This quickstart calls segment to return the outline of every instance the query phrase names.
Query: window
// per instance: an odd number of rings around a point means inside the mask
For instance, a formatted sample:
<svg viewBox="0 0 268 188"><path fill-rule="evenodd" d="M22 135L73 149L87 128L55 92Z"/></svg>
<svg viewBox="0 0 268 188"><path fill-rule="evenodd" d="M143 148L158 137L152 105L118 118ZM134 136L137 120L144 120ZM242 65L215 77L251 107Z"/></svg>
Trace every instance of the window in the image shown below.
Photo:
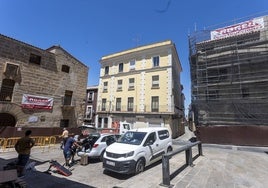
<svg viewBox="0 0 268 188"><path fill-rule="evenodd" d="M159 88L159 75L154 75L156 76L152 76L152 88Z"/></svg>
<svg viewBox="0 0 268 188"><path fill-rule="evenodd" d="M68 127L69 125L69 119L61 119L60 122L60 127Z"/></svg>
<svg viewBox="0 0 268 188"><path fill-rule="evenodd" d="M131 70L135 70L135 60L131 60L133 61L130 61L130 67L129 65L130 69Z"/></svg>
<svg viewBox="0 0 268 188"><path fill-rule="evenodd" d="M133 111L134 107L133 109L134 102L134 98L132 97L128 97L128 104L127 105L128 111Z"/></svg>
<svg viewBox="0 0 268 188"><path fill-rule="evenodd" d="M130 78L129 81L129 90L133 90L134 88L135 79L134 78Z"/></svg>
<svg viewBox="0 0 268 188"><path fill-rule="evenodd" d="M118 142L121 143L129 144L134 145L139 145L143 142L145 135L146 137L146 132L140 132L132 131L128 131L119 138ZM124 156L124 154L119 154L118 157Z"/></svg>
<svg viewBox="0 0 268 188"><path fill-rule="evenodd" d="M87 106L86 114L86 118L89 119L93 118L92 117L92 106Z"/></svg>
<svg viewBox="0 0 268 188"><path fill-rule="evenodd" d="M105 75L108 75L109 73L109 66L106 66L105 69Z"/></svg>
<svg viewBox="0 0 268 188"><path fill-rule="evenodd" d="M107 92L108 90L108 82L104 82L103 85L103 92Z"/></svg>
<svg viewBox="0 0 268 188"><path fill-rule="evenodd" d="M0 93L0 101L9 101L9 103L12 99L14 86L15 85L15 81L10 79L3 79Z"/></svg>
<svg viewBox="0 0 268 188"><path fill-rule="evenodd" d="M70 69L70 67L66 65L62 65L62 67L61 71L64 72L69 73Z"/></svg>
<svg viewBox="0 0 268 188"><path fill-rule="evenodd" d="M152 145L156 140L156 134L157 133L154 132L150 133L146 140L144 144L145 146L148 145Z"/></svg>
<svg viewBox="0 0 268 188"><path fill-rule="evenodd" d="M64 98L63 105L71 105L72 99L72 97L73 91L66 90L65 93Z"/></svg>
<svg viewBox="0 0 268 188"><path fill-rule="evenodd" d="M108 135L110 136L106 136L102 138L101 142L105 142L105 144L109 145L115 142L116 142L116 137L113 135Z"/></svg>
<svg viewBox="0 0 268 188"><path fill-rule="evenodd" d="M30 54L30 57L29 62L35 64L40 65L41 61L41 56L33 54Z"/></svg>
<svg viewBox="0 0 268 188"><path fill-rule="evenodd" d="M116 98L116 111L121 111L121 98Z"/></svg>
<svg viewBox="0 0 268 188"><path fill-rule="evenodd" d="M19 65L11 63L6 63L5 66L4 70L4 74L8 77L14 77L18 76L19 72Z"/></svg>
<svg viewBox="0 0 268 188"><path fill-rule="evenodd" d="M153 63L153 67L158 67L159 65L159 56L156 56L152 58Z"/></svg>
<svg viewBox="0 0 268 188"><path fill-rule="evenodd" d="M102 99L102 109L100 110L105 111L106 111L106 99Z"/></svg>
<svg viewBox="0 0 268 188"><path fill-rule="evenodd" d="M120 63L119 66L119 72L123 72L123 63Z"/></svg>
<svg viewBox="0 0 268 188"><path fill-rule="evenodd" d="M5 62L4 70L3 72L5 76L5 78L10 78L16 82L19 83L21 83L22 79L21 77L20 68L18 64L12 63L7 62L6 64Z"/></svg>
<svg viewBox="0 0 268 188"><path fill-rule="evenodd" d="M104 118L104 128L108 128L108 118L106 118L108 117Z"/></svg>
<svg viewBox="0 0 268 188"><path fill-rule="evenodd" d="M122 91L122 85L123 81L122 80L118 80L117 83L117 91Z"/></svg>
<svg viewBox="0 0 268 188"><path fill-rule="evenodd" d="M158 131L158 136L160 140L165 140L163 139L169 138L169 132L166 130L160 130L162 131Z"/></svg>
<svg viewBox="0 0 268 188"><path fill-rule="evenodd" d="M102 118L99 117L98 120L97 128L101 128L102 126Z"/></svg>
<svg viewBox="0 0 268 188"><path fill-rule="evenodd" d="M151 111L154 112L158 112L159 110L159 97L157 96L153 96L151 99Z"/></svg>
<svg viewBox="0 0 268 188"><path fill-rule="evenodd" d="M91 115L92 107L93 106L87 106L87 113L90 113Z"/></svg>
<svg viewBox="0 0 268 188"><path fill-rule="evenodd" d="M89 92L88 95L88 101L91 102L94 100L94 92Z"/></svg>

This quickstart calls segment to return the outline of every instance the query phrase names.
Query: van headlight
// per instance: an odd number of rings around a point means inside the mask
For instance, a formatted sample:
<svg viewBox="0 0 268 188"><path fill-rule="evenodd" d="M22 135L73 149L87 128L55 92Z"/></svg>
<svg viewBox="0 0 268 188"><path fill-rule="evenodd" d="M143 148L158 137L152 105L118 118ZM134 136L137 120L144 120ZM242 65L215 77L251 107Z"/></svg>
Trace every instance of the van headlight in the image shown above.
<svg viewBox="0 0 268 188"><path fill-rule="evenodd" d="M134 151L130 151L132 152L129 152L125 154L125 158L130 157L134 155Z"/></svg>

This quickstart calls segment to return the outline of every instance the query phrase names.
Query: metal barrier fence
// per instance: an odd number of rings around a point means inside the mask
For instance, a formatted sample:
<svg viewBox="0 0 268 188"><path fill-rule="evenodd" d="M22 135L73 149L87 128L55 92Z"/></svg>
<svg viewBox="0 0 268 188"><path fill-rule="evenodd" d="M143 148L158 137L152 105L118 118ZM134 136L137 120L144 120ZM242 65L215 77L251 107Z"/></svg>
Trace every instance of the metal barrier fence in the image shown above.
<svg viewBox="0 0 268 188"><path fill-rule="evenodd" d="M203 155L202 150L202 145L201 141L197 141L197 142L192 143L184 146L176 150L175 150L171 153L164 154L162 157L162 183L159 185L167 187L171 187L170 182L171 177L170 172L170 170L169 159L173 156L184 151L185 151L186 163L184 166L192 166L193 164L192 147L198 145L198 154L196 157Z"/></svg>
<svg viewBox="0 0 268 188"><path fill-rule="evenodd" d="M39 147L45 146L52 147L50 146L55 146L56 142L56 136L41 136L37 137L30 137L33 138L35 142L35 146L41 146ZM9 148L14 148L15 145L20 138L21 137L14 137L10 138L0 138L0 145L2 150L4 151Z"/></svg>
<svg viewBox="0 0 268 188"><path fill-rule="evenodd" d="M1 150L4 144L5 139L4 138L0 138L0 148Z"/></svg>

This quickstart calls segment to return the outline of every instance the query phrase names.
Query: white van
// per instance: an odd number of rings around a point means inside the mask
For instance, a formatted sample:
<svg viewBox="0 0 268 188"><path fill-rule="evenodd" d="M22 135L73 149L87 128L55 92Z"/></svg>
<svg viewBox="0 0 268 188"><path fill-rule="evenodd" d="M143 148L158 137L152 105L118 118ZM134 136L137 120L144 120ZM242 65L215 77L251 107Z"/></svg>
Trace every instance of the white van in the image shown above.
<svg viewBox="0 0 268 188"><path fill-rule="evenodd" d="M130 174L134 173L137 174L143 171L145 167L161 159L163 154L172 151L172 142L171 135L167 128L156 127L152 128L145 128L133 129L128 131L120 137L118 141L114 143L107 147L103 159L103 166L106 170L113 171L119 173Z"/></svg>

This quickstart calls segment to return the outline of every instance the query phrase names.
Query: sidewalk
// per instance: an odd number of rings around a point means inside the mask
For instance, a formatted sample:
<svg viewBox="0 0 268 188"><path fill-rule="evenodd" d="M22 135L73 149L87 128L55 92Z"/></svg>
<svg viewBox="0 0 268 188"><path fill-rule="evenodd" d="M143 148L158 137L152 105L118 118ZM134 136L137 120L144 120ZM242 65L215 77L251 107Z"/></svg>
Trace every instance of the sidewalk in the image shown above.
<svg viewBox="0 0 268 188"><path fill-rule="evenodd" d="M200 160L196 162L194 167L189 169L188 174L185 170L185 175L175 178L173 181L176 186L174 187L193 187L191 188L200 187L220 187L224 188L239 187L245 187L264 188L268 186L268 170L268 157L267 153L261 152L242 151L234 149L235 150L208 147L204 147L204 156L200 158Z"/></svg>
<svg viewBox="0 0 268 188"><path fill-rule="evenodd" d="M247 187L262 188L268 187L268 157L267 153L261 152L242 151L238 150L218 148L206 144L203 148L203 156L199 157L193 162L194 166L192 167L188 167L181 172L174 178L171 181L171 185L176 188L212 188L216 187L221 188ZM148 188L163 187L158 185L162 182L162 167L161 164L152 169L144 172L144 173L133 178L129 181L125 182L117 186L127 188L144 187ZM173 157L170 161L170 173L174 172L185 163L185 158L184 154L179 154L179 156ZM266 149L268 153L268 148L266 148Z"/></svg>

